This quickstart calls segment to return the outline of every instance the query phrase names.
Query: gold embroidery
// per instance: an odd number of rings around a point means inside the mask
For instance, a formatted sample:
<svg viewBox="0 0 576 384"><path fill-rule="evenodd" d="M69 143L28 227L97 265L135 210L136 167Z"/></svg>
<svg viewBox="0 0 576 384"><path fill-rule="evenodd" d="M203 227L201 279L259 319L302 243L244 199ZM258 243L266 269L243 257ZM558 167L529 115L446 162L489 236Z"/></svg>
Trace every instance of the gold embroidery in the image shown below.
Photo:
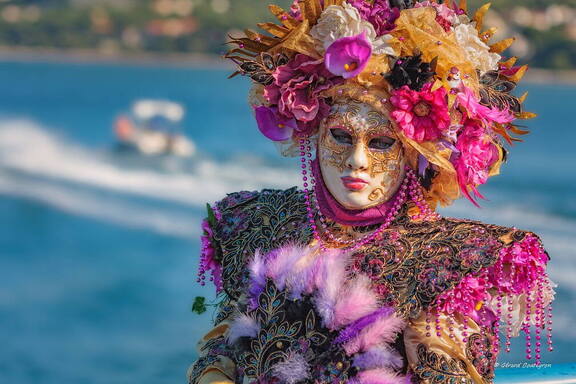
<svg viewBox="0 0 576 384"><path fill-rule="evenodd" d="M467 375L465 362L461 360L450 357L446 355L440 354L428 349L425 344L419 344L417 347L418 362L413 369L418 378L430 384L474 384L473 380Z"/></svg>
<svg viewBox="0 0 576 384"><path fill-rule="evenodd" d="M319 146L321 153L320 157L322 162L337 168L342 173L345 169L347 160L355 149L355 144L361 144L369 160L368 171L372 177L380 173L392 173L392 180L397 180L399 175L402 171L403 148L396 135L389 120L383 115L365 104L350 99L346 99L333 105L331 113L322 124L322 132ZM390 148L383 150L377 150L369 148L370 140L379 136L389 136L397 141ZM339 144L332 136L329 129L335 127L346 130L352 137L354 145Z"/></svg>
<svg viewBox="0 0 576 384"><path fill-rule="evenodd" d="M465 275L477 273L482 269L491 266L497 259L499 249L513 241L522 240L528 232L467 220L444 218L434 221L414 222L409 219L407 212L409 207L405 204L389 230L384 231L381 241L363 247L356 252L353 270L367 274L388 295L385 299L395 305L399 314L406 318L416 317L434 301L438 295L458 284ZM259 193L234 194L218 204L222 217L220 224L215 230L215 239L222 249L224 287L230 298L238 298L243 292L247 274L245 267L257 248L264 253L288 243L310 244L313 238L307 220L307 213L303 194L294 188L286 191L266 191ZM345 238L373 228L367 227L360 228L342 227L328 223L329 227L342 232L335 233L338 237Z"/></svg>

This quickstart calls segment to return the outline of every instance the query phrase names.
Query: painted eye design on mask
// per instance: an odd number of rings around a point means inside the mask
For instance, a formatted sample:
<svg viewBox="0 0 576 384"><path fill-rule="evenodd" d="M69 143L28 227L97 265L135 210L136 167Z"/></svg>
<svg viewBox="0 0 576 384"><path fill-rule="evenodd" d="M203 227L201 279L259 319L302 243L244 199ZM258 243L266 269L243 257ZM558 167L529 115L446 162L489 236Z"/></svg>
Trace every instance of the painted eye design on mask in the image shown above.
<svg viewBox="0 0 576 384"><path fill-rule="evenodd" d="M371 139L369 142L368 146L370 149L379 150L385 150L393 146L396 141L396 140L390 137L386 136L379 136L381 137L376 137Z"/></svg>
<svg viewBox="0 0 576 384"><path fill-rule="evenodd" d="M343 129L339 128L331 128L330 131L331 136L332 136L337 143L347 145L352 145L353 141L353 139L350 133Z"/></svg>

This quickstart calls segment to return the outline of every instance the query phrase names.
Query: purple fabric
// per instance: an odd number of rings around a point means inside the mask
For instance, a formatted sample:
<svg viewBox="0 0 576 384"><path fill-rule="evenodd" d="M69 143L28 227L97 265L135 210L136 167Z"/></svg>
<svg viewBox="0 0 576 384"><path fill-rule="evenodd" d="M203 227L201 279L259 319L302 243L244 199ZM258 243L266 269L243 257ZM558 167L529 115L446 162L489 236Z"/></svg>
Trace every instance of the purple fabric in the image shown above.
<svg viewBox="0 0 576 384"><path fill-rule="evenodd" d="M312 170L316 185L315 192L321 213L328 218L340 224L355 226L365 226L378 224L385 221L386 215L391 206L396 196L396 194L386 202L374 207L362 210L353 210L345 208L339 203L335 199L327 189L323 180L317 157L312 163Z"/></svg>
<svg viewBox="0 0 576 384"><path fill-rule="evenodd" d="M345 343L350 340L357 336L363 329L372 324L377 320L382 317L387 317L391 315L394 311L391 307L384 307L370 314L359 319L343 330L334 341L334 344L340 344Z"/></svg>

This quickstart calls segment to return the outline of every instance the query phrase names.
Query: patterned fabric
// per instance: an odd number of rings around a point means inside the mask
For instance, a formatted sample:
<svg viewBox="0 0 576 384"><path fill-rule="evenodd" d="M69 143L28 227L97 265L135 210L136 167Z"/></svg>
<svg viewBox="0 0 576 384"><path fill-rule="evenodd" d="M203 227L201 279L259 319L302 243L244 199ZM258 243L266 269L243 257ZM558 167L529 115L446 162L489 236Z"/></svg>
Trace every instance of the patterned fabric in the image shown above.
<svg viewBox="0 0 576 384"><path fill-rule="evenodd" d="M440 294L455 287L464 277L478 274L496 263L501 248L535 234L515 229L468 220L444 218L433 221L419 222L411 221L407 213L410 207L404 206L397 218L379 241L356 251L350 274L362 273L369 276L385 304L394 306L399 314L408 320L417 318L426 310L432 307ZM246 290L248 279L247 265L257 249L263 254L287 244L308 245L312 240L312 234L307 224L304 195L294 187L285 191L273 190L234 193L217 203L216 208L221 216L213 232L214 241L220 247L225 297L225 302L238 301ZM415 383L471 383L475 381L466 371L472 367L477 372L476 381L481 377L487 384L493 381L495 356L480 354L481 344L489 350L492 342L483 333L471 334L458 357L447 355L427 347L425 340L416 346L416 362L404 366L403 373L411 373ZM216 342L196 364L191 372L199 374L217 360L215 355L221 351L226 356L231 356L231 352ZM252 362L260 360L258 356L246 356L235 357L235 362L245 369L260 372L265 367L255 367ZM306 338L306 333L317 327L307 322L295 333ZM343 366L335 361L327 361L327 371L342 372ZM228 314L234 309L232 304L221 308ZM407 354L399 346L398 351L403 357ZM271 341L275 338L279 335L271 335ZM243 377L240 371L236 379ZM219 320L226 317L220 313Z"/></svg>
<svg viewBox="0 0 576 384"><path fill-rule="evenodd" d="M266 190L259 192L241 192L232 194L218 203L217 207L221 215L220 227L214 229L215 240L220 244L222 252L222 258L224 289L230 298L236 299L240 297L247 280L246 264L248 259L254 255L256 249L260 249L264 254L289 242L297 242L301 244L308 244L312 237L311 231L306 225L306 208L303 194L294 187L286 191Z"/></svg>
<svg viewBox="0 0 576 384"><path fill-rule="evenodd" d="M346 356L342 349L334 346L335 333L322 326L320 317L316 312L309 297L305 297L301 300L290 300L285 290L280 290L269 280L266 287L259 297L259 305L255 316L262 328L256 339L247 338L236 344L238 349L236 360L244 369L244 375L252 379L273 376L274 365L285 360L289 354L297 354L316 363L312 368L311 376L320 381L328 383L337 382L345 382L356 372L352 366L350 357ZM298 383L313 383L314 381L305 380Z"/></svg>
<svg viewBox="0 0 576 384"><path fill-rule="evenodd" d="M417 346L418 362L414 369L414 375L413 382L419 383L424 382L432 384L460 384L462 383L471 384L475 383L468 373L466 361L456 358L452 358L428 348L426 344L422 343ZM484 334L478 333L473 333L468 339L465 349L467 361L474 366L476 370L487 383L492 383L494 379L494 369L497 356L491 352L492 340Z"/></svg>
<svg viewBox="0 0 576 384"><path fill-rule="evenodd" d="M404 316L414 318L431 305L439 294L455 286L468 274L474 274L496 263L499 249L512 242L522 240L529 232L474 221L446 218L431 222L410 222L406 205L390 230L385 231L380 243L372 244L357 252L354 270L368 274L389 303L394 304ZM264 253L288 243L308 244L313 239L306 220L306 208L302 191L293 188L285 191L267 190L260 192L242 192L232 194L217 204L222 220L214 235L222 250L224 289L230 298L238 298L242 293L247 280L246 263L258 248Z"/></svg>
<svg viewBox="0 0 576 384"><path fill-rule="evenodd" d="M478 222L444 218L431 222L410 222L408 217L404 216L398 223L401 227L399 236L394 238L395 231L390 230L380 242L369 246L359 252L354 267L356 271L368 274L379 287L379 291L383 293L389 303L394 305L407 317L414 318L431 305L440 294L454 287L468 274L475 274L495 263L498 256L498 250L505 245L504 237L522 238L526 233L507 228Z"/></svg>
<svg viewBox="0 0 576 384"><path fill-rule="evenodd" d="M222 362L223 358L230 359L232 356L232 352L228 346L223 336L219 336L219 337L209 340L200 350L201 355L188 371L188 379L190 384L194 384L198 382L205 371L212 367L218 367L218 363Z"/></svg>
<svg viewBox="0 0 576 384"><path fill-rule="evenodd" d="M497 357L492 351L493 349L494 338L493 334L488 333L474 333L469 336L466 346L466 354L468 359L474 366L479 374L487 381L491 382L494 378L494 370Z"/></svg>
<svg viewBox="0 0 576 384"><path fill-rule="evenodd" d="M230 348L226 340L225 334L228 328L227 322L231 314L234 310L236 304L228 300L221 302L214 322L215 326L198 344L198 351L199 357L193 365L189 367L187 375L189 384L196 384L207 370L214 368L223 373L224 376L233 377L237 366L234 355L234 351Z"/></svg>
<svg viewBox="0 0 576 384"><path fill-rule="evenodd" d="M462 360L448 357L445 355L437 353L427 348L426 344L419 344L417 348L418 359L418 363L414 369L414 372L417 379L416 383L423 382L434 384L474 384L473 380L470 379L466 370L466 363Z"/></svg>
<svg viewBox="0 0 576 384"><path fill-rule="evenodd" d="M194 384L198 382L203 374L208 368L212 366L220 360L220 357L216 355L207 355L205 356L200 356L197 360L189 370L188 373L188 380L190 384Z"/></svg>

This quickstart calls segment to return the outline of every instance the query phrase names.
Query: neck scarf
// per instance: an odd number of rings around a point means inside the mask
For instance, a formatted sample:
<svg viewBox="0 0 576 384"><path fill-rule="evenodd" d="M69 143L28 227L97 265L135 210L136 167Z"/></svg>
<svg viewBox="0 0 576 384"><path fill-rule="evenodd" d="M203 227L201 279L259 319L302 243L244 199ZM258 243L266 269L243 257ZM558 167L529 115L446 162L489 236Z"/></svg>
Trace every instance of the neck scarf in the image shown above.
<svg viewBox="0 0 576 384"><path fill-rule="evenodd" d="M321 213L327 218L343 225L358 226L366 226L378 224L384 222L387 211L389 210L398 192L387 201L379 205L370 208L357 210L349 209L342 206L332 195L328 190L324 182L318 159L316 158L312 164L312 170L315 181L315 193Z"/></svg>

